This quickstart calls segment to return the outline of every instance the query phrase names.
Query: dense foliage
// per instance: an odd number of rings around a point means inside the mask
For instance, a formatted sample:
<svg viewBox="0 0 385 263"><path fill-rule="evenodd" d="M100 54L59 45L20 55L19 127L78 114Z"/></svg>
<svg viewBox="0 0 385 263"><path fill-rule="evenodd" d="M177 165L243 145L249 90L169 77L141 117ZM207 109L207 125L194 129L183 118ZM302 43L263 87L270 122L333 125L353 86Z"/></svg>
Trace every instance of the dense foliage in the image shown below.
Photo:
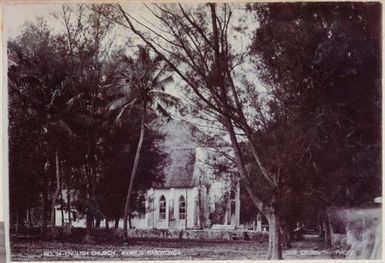
<svg viewBox="0 0 385 263"><path fill-rule="evenodd" d="M53 34L43 19L26 25L22 34L15 39L9 40L8 45L9 68L8 72L9 94L9 130L10 210L11 225L17 227L16 231L22 231L25 222L29 222L31 226L42 226L42 234L46 234L46 226L50 224L49 216L57 204L66 211L72 207L87 216L87 229L91 228L93 219L98 222L102 219L112 219L119 220L123 214L124 204L137 144L139 139L138 115L133 114L121 117L120 123L115 122L118 112L108 107L115 99L106 93L106 85L120 85L125 56L120 48L107 52L101 45L101 41L108 41L108 33L111 23L98 13L98 6L82 6L77 9L65 7L57 15L57 19L64 19L69 32ZM144 141L144 147L138 169L138 177L132 195L136 195L162 179L161 165L165 159L164 154L154 146L162 137L150 129ZM96 24L85 27L72 21L75 16L81 23L97 20ZM138 209L134 201L131 205L131 213ZM155 118L154 114L150 114L147 122ZM74 190L77 198L70 197ZM31 218L31 208L35 217Z"/></svg>
<svg viewBox="0 0 385 263"><path fill-rule="evenodd" d="M281 169L281 180L284 190L281 205L286 212L295 215L295 220L303 220L307 217L314 217L319 209L332 206L346 207L366 205L373 202L374 197L381 195L381 32L380 22L381 9L378 3L297 3L293 4L256 4L251 7L259 18L260 26L255 34L251 51L256 57L256 64L259 76L270 89L272 99L269 106L271 120L265 128L257 133L267 160L273 169Z"/></svg>

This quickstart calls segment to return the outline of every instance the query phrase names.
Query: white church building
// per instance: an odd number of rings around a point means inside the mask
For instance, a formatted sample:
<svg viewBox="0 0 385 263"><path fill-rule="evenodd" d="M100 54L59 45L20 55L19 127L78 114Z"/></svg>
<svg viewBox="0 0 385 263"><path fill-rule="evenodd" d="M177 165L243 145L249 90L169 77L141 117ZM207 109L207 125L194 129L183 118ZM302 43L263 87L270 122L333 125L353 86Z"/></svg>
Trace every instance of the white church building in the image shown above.
<svg viewBox="0 0 385 263"><path fill-rule="evenodd" d="M164 182L147 190L142 196L143 213L136 213L131 219L131 227L138 229L168 229L173 230L210 228L213 224L226 226L232 228L238 227L240 222L240 191L239 182L233 173L217 174L214 163L225 159L220 152L229 151L228 146L207 147L202 145L200 138L203 134L194 126L187 122L171 119L157 127L165 136L164 141L158 145L168 155L169 161L164 169ZM71 224L78 227L85 227L85 218L80 216ZM61 225L61 211L57 209L55 224ZM123 226L123 220L119 221L119 227ZM65 210L64 218L68 217ZM105 226L105 222L102 222L101 227Z"/></svg>

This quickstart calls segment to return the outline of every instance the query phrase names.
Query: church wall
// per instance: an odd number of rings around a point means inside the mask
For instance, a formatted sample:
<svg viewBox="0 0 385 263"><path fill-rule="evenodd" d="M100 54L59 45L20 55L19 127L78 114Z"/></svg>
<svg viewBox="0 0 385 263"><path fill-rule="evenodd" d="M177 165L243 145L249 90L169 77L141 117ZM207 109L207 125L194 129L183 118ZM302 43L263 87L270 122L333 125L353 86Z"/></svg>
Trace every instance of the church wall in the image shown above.
<svg viewBox="0 0 385 263"><path fill-rule="evenodd" d="M197 188L170 188L168 189L153 189L149 190L148 195L148 207L146 215L147 224L147 228L168 229L179 229L194 228L199 226L199 220L197 217L197 213L198 193ZM186 219L180 219L179 210L179 199L182 195L185 199L186 203ZM163 194L166 200L166 210L165 219L160 219L160 199ZM152 202L149 200L155 200ZM141 228L135 226L137 228Z"/></svg>
<svg viewBox="0 0 385 263"><path fill-rule="evenodd" d="M131 218L131 224L134 229L169 229L173 230L194 229L201 227L199 215L198 187L193 188L178 188L152 189L148 190L146 201L146 214L142 217L136 216ZM214 204L226 190L227 185L223 183L221 184L216 183L211 185L209 189L203 186L200 193L202 210L203 228L207 228L211 226L209 216L210 212L214 210ZM236 195L236 209L235 213L231 218L231 224L238 226L239 224L240 205L239 198L239 186ZM159 200L163 194L166 199L166 219L159 219ZM186 204L186 219L180 219L179 210L179 199L183 194ZM76 210L72 210L77 213L77 219L72 221L72 227L85 227L86 223L84 216L80 219L80 215ZM55 226L62 226L60 209L57 209L55 215ZM64 222L68 224L68 215L66 210L64 210ZM119 222L119 228L124 227L122 218ZM105 227L105 220L102 220L100 227ZM110 227L114 227L114 221L110 221ZM150 202L152 198L155 202Z"/></svg>

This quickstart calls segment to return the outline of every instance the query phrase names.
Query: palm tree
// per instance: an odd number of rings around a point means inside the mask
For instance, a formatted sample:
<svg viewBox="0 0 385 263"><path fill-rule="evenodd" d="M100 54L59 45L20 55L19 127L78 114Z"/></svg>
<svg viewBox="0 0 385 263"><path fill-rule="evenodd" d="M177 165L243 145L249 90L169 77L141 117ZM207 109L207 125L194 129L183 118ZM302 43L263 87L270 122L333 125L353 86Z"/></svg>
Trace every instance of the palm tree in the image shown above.
<svg viewBox="0 0 385 263"><path fill-rule="evenodd" d="M130 207L130 203L139 161L145 132L146 115L148 110L154 109L164 115L168 115L165 108L170 107L177 107L179 103L179 99L165 92L165 87L173 81L172 76L167 74L168 71L161 57L157 56L153 58L150 56L149 49L139 45L139 49L135 59L125 57L125 61L128 67L122 82L109 88L110 93L116 97L108 107L109 111L118 111L117 115L115 120L116 124L120 124L124 116L127 116L135 110L141 112L140 117L140 134L127 193L124 211L124 233L123 237L124 241L128 241L128 218Z"/></svg>
<svg viewBox="0 0 385 263"><path fill-rule="evenodd" d="M67 72L73 70L68 68L68 58L61 56L63 50L61 46L55 45L56 38L50 37L50 31L43 25L30 25L18 41L9 41L8 46L12 59L8 73L9 93L18 99L10 106L10 110L20 107L20 100L23 106L22 118L15 119L14 128L26 127L32 132L28 136L40 153L45 155L44 173L48 171L50 155L52 153L55 165L55 188L52 194L51 209L51 229L53 234L55 209L61 185L60 162L63 158L61 149L68 141L61 138L72 138L76 137L74 130L76 124L78 130L91 122L89 117L80 112L77 102L83 97L73 83L72 76ZM41 231L44 236L47 224L46 209L48 205L48 187L46 173L40 181L44 182L43 191L43 222Z"/></svg>
<svg viewBox="0 0 385 263"><path fill-rule="evenodd" d="M84 127L90 125L91 121L89 117L74 110L76 102L82 97L82 94L77 94L68 99L64 95L65 91L69 89L64 80L60 82L57 86L53 88L48 86L39 78L33 75L26 75L19 78L19 86L9 85L18 90L19 95L30 102L27 111L30 117L29 118L36 128L40 129L40 137L36 141L51 146L55 156L55 190L52 196L51 207L51 235L54 235L55 217L55 208L61 187L60 162L60 149L64 144L60 138L64 137L68 139L78 137L71 126L80 126ZM44 235L45 226L43 222L42 233Z"/></svg>

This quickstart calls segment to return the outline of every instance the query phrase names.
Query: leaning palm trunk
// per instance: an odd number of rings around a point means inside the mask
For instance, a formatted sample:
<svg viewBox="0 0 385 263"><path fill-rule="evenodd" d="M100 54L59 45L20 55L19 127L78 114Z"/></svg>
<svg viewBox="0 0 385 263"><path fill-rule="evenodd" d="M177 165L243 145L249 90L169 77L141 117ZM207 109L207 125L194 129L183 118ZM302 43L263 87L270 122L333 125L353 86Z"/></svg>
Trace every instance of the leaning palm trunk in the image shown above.
<svg viewBox="0 0 385 263"><path fill-rule="evenodd" d="M54 194L52 198L51 211L51 235L54 235L55 221L55 211L56 201L58 197L60 189L60 177L59 158L59 154L58 150L56 150L55 155L56 174L56 189Z"/></svg>
<svg viewBox="0 0 385 263"><path fill-rule="evenodd" d="M129 209L131 197L132 189L133 191L134 182L136 175L142 146L144 138L144 134L146 109L146 102L144 102L142 119L141 121L141 125L140 136L137 148L133 167L130 180L129 187L127 193L125 205L124 215L123 236L123 240L126 241L128 240L128 223Z"/></svg>

